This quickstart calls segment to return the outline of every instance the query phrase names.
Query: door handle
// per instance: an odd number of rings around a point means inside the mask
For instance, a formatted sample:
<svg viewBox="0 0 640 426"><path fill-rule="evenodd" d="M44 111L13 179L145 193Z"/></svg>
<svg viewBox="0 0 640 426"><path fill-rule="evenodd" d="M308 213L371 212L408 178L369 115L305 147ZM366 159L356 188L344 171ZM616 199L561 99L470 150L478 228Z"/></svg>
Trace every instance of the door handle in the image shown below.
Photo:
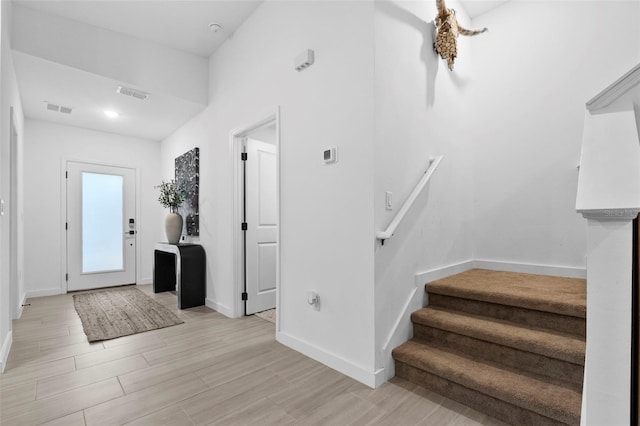
<svg viewBox="0 0 640 426"><path fill-rule="evenodd" d="M125 231L124 234L127 235L135 235L136 231L135 230L131 230L129 231Z"/></svg>

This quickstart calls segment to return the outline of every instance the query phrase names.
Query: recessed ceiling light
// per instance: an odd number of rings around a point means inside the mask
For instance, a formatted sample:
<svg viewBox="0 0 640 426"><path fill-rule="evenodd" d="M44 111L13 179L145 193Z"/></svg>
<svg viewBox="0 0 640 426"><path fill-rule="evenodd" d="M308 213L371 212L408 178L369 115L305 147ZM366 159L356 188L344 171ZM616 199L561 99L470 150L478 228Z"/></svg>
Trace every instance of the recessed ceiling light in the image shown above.
<svg viewBox="0 0 640 426"><path fill-rule="evenodd" d="M119 114L117 112L110 110L105 110L104 112L107 117L111 118L115 118L119 117Z"/></svg>
<svg viewBox="0 0 640 426"><path fill-rule="evenodd" d="M215 33L216 33L221 30L222 30L223 27L219 24L215 23L210 23L208 26L211 31Z"/></svg>

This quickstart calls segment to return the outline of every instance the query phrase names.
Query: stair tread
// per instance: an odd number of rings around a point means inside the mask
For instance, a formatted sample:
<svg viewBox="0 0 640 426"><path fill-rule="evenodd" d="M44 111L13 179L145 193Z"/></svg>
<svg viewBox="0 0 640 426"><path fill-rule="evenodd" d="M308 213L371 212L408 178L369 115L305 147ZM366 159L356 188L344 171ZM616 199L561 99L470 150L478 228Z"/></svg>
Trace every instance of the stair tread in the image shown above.
<svg viewBox="0 0 640 426"><path fill-rule="evenodd" d="M579 423L581 403L581 394L568 388L507 370L488 364L470 359L460 354L436 348L428 343L411 340L393 350L393 356L395 360L438 376L455 383L558 421L573 424Z"/></svg>
<svg viewBox="0 0 640 426"><path fill-rule="evenodd" d="M512 306L582 318L586 318L586 280L580 279L568 278L478 269L474 269L426 284L426 292Z"/></svg>
<svg viewBox="0 0 640 426"><path fill-rule="evenodd" d="M427 307L412 313L411 319L415 323L436 328L485 341L569 362L580 365L584 365L586 341L583 337L557 331L538 328L461 312L455 312L441 308Z"/></svg>

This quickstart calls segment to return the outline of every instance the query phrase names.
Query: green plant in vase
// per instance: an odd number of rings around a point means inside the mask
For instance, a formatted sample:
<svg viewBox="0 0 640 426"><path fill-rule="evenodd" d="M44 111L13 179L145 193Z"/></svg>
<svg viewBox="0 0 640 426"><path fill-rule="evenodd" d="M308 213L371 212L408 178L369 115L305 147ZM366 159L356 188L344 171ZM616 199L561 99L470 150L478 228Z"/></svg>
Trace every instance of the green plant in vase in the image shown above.
<svg viewBox="0 0 640 426"><path fill-rule="evenodd" d="M173 179L169 181L163 180L159 186L160 194L158 198L159 203L165 208L169 208L170 212L165 219L165 230L169 244L178 244L182 233L183 223L183 218L177 211L178 207L186 200L187 192L183 184Z"/></svg>

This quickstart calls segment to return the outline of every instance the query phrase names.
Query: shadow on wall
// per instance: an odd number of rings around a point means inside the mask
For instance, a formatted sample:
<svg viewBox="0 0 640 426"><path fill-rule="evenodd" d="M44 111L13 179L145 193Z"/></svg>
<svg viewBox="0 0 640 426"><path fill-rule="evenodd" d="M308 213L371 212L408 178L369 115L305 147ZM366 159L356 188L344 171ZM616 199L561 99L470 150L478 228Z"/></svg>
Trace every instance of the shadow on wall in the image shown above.
<svg viewBox="0 0 640 426"><path fill-rule="evenodd" d="M433 47L436 34L436 28L433 21L426 22L411 12L389 1L376 2L380 11L397 20L411 26L421 33L423 42L420 51L420 58L425 65L427 84L427 107L432 107L435 103L435 83L440 61L438 55Z"/></svg>

